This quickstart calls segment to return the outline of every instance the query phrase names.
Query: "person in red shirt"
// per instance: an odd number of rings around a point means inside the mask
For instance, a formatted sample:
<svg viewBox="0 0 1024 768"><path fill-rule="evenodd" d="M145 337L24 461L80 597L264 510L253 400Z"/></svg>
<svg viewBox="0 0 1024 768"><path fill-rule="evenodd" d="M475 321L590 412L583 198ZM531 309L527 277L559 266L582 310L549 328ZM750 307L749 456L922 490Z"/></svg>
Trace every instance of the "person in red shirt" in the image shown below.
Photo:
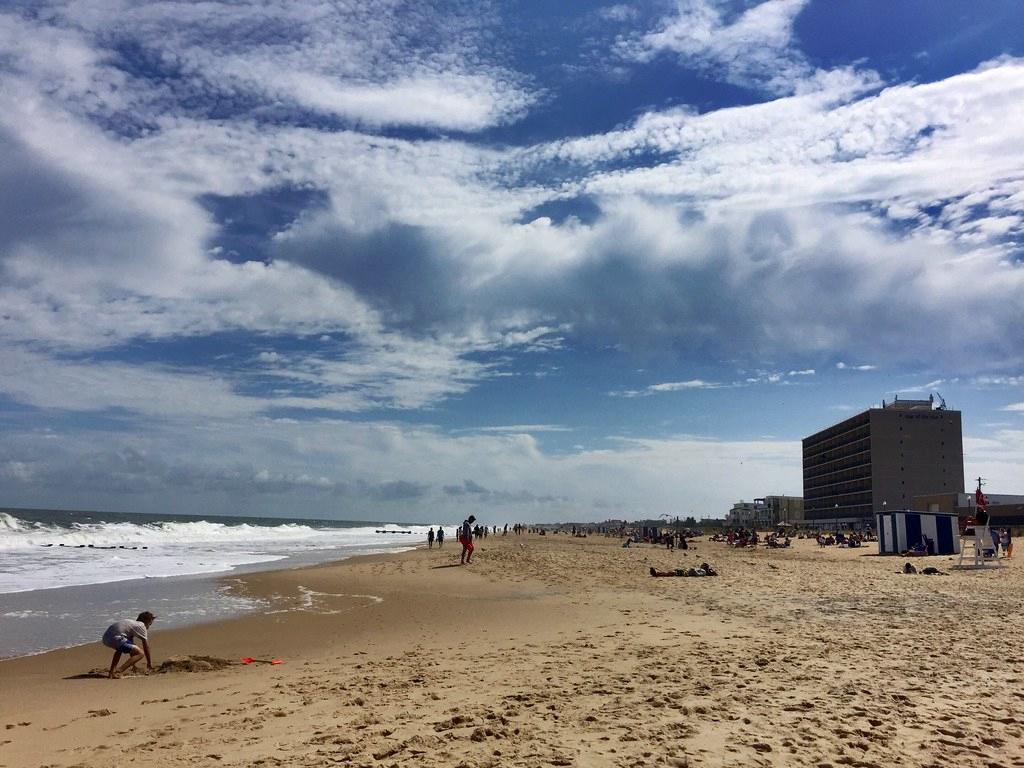
<svg viewBox="0 0 1024 768"><path fill-rule="evenodd" d="M474 548L472 541L473 535L473 524L475 521L475 516L471 515L462 523L459 533L459 540L462 545L462 551L460 560L460 564L470 564Z"/></svg>

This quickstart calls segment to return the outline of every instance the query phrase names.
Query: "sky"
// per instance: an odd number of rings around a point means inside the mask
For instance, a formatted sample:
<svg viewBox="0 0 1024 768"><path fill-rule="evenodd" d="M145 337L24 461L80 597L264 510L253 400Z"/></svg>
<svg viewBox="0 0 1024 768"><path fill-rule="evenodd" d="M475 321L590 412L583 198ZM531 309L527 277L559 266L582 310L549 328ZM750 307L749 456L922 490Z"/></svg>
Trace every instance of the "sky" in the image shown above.
<svg viewBox="0 0 1024 768"><path fill-rule="evenodd" d="M662 0L651 2L268 0L191 2L7 0L0 4L0 506L200 514L248 514L412 522L460 520L471 512L484 523L724 516L734 502L772 494L802 495L801 439L884 400L934 397L963 412L966 486L981 475L989 493L1024 493L1024 29L1015 0L847 0Z"/></svg>

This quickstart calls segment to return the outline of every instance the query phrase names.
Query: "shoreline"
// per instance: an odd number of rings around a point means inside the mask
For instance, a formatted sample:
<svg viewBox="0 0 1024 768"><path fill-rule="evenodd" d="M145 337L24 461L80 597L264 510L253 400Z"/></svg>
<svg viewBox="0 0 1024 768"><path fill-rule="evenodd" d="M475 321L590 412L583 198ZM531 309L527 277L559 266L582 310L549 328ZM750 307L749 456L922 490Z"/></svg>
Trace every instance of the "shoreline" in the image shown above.
<svg viewBox="0 0 1024 768"><path fill-rule="evenodd" d="M158 609L153 611L166 621L171 617L173 622L163 626L174 629L207 624L260 612L273 608L250 601L233 604L230 589L234 583L251 575L341 563L353 558L377 555L397 555L416 547L412 541L400 546L361 554L349 555L334 550L332 560L319 560L319 552L300 553L234 566L227 570L207 571L163 577L138 577L86 584L76 584L0 594L0 613L6 610L15 629L7 634L7 643L0 661L73 648L92 643L93 631L86 636L80 632L60 645L21 652L29 638L45 634L56 616L67 615L72 608L93 610L84 619L119 611L117 606L131 601L122 612L131 619L142 609L135 605L160 601L172 613L165 615ZM199 605L194 607L209 615L193 619L181 618L189 604L199 601ZM49 616L32 616L37 605L46 605ZM136 601L130 599L133 592L144 596Z"/></svg>
<svg viewBox="0 0 1024 768"><path fill-rule="evenodd" d="M470 567L457 567L459 547L360 557L306 568L246 574L245 592L291 601L288 612L254 615L198 627L153 632L154 662L174 656L205 655L236 662L220 670L132 676L119 681L77 677L110 664L107 649L94 645L0 662L0 766L109 764L110 748L137 751L154 765L275 765L524 766L694 766L859 764L925 766L940 764L1021 766L1024 761L1007 749L1024 737L1024 724L1017 715L1024 695L1006 681L1024 673L1019 647L1024 631L1010 618L1024 611L1023 572L1015 560L997 571L919 577L899 574L902 558L876 556L876 550L821 550L806 539L785 550L737 550L701 540L686 554L649 545L621 548L618 539L511 536L483 539ZM647 571L695 564L709 561L721 575L701 578L651 578ZM243 656L284 659L280 666L236 663ZM917 558L947 571L950 558Z"/></svg>

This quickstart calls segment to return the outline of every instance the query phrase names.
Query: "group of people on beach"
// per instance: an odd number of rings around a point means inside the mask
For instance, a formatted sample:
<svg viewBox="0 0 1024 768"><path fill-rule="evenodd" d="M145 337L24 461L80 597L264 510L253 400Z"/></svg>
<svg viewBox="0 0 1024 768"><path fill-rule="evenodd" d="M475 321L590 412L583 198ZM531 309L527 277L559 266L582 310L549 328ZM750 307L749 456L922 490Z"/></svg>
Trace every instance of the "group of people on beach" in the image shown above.
<svg viewBox="0 0 1024 768"><path fill-rule="evenodd" d="M457 531L457 538L462 547L460 564L470 564L475 547L473 541L484 538L491 534L496 535L500 532L498 525L490 526L476 524L476 516L470 515L459 527ZM436 533L432 526L427 533L428 548L432 549L435 543L440 549L443 545L445 536L443 527L438 525ZM518 536L525 530L525 526L516 523L511 530ZM501 530L501 535L508 535L510 529L507 522Z"/></svg>
<svg viewBox="0 0 1024 768"><path fill-rule="evenodd" d="M443 547L444 539L445 535L443 527L439 526L438 527L436 534L433 527L429 529L427 537L428 543L428 548L433 548L435 541L439 549Z"/></svg>

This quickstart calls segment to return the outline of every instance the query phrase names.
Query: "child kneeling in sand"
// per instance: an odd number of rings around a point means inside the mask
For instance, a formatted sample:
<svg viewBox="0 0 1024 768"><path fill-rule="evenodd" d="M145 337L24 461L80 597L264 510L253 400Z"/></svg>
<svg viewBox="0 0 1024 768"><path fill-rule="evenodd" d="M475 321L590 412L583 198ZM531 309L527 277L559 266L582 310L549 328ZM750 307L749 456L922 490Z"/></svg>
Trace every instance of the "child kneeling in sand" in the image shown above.
<svg viewBox="0 0 1024 768"><path fill-rule="evenodd" d="M109 679L119 678L122 673L136 664L145 656L148 670L152 670L152 666L150 650L148 643L148 630L157 617L150 612L146 611L139 614L136 620L123 619L109 626L103 636L102 641L105 646L114 650L113 656L109 671ZM122 654L129 654L129 658L118 668L117 664ZM137 639L141 642L141 649L133 642Z"/></svg>

